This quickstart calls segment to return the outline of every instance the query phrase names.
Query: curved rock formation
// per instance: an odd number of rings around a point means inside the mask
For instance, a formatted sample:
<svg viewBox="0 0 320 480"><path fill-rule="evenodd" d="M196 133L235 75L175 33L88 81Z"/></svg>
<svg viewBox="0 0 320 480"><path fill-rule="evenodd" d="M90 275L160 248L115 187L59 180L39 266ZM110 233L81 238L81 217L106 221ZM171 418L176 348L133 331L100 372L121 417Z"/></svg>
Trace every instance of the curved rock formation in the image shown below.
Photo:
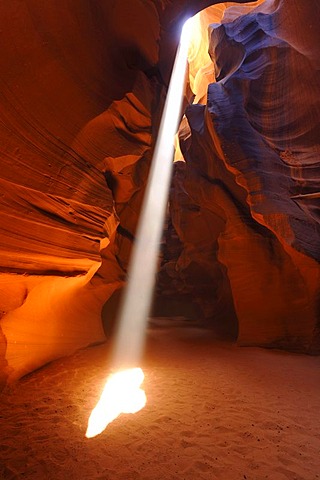
<svg viewBox="0 0 320 480"><path fill-rule="evenodd" d="M136 2L79 2L71 0L62 4L52 0L43 5L37 1L27 0L23 2L11 2L1 20L6 55L2 56L2 117L1 144L3 195L0 200L3 214L2 231L2 271L42 275L59 274L55 278L2 276L2 288L5 299L17 289L22 292L13 306L4 301L2 308L4 315L1 324L6 344L6 359L9 375L17 377L59 356L92 342L105 340L100 316L104 303L123 282L126 267L119 263L116 231L119 220L114 208L113 189L108 187L105 174L111 159L116 160L118 171L141 160L151 145L151 130L152 76L158 57L159 15L155 4ZM109 244L109 251L104 256L103 267L108 274L105 279L101 270L93 277L100 264L100 241L104 251ZM129 180L129 184L125 187L130 196L143 182L143 178ZM73 278L64 277L80 274L85 276ZM146 21L149 28L143 28Z"/></svg>
<svg viewBox="0 0 320 480"><path fill-rule="evenodd" d="M238 343L282 347L300 351L319 352L319 297L320 279L319 272L320 240L319 215L319 148L320 91L319 58L315 34L313 43L309 36L297 35L297 31L302 31L299 2L266 2L243 15L243 7L232 7L227 9L221 23L210 25L210 54L214 65L216 81L209 86L207 106L193 105L187 109L189 132L184 128L181 135L181 149L186 160L182 181L175 181L171 199L172 221L183 247L179 258L163 267L162 283L173 277L175 286L180 283L189 293L193 292L205 315L221 316L221 305L233 303L239 327ZM208 271L212 277L209 283L194 282L193 270L201 269L201 277ZM205 285L210 294L199 294L200 285ZM310 32L317 30L309 17ZM205 300L211 300L211 313Z"/></svg>
<svg viewBox="0 0 320 480"><path fill-rule="evenodd" d="M2 222L0 228L1 270L0 283L3 373L13 379L75 349L105 339L100 313L108 326L119 290L123 285L171 67L182 21L215 1L126 0L66 1L13 0L4 7L1 22L3 54L0 60L1 79L0 152L2 165L0 205ZM190 65L190 85L199 104L189 106L181 135L181 147L186 163L178 163L173 182L167 251L159 281L160 294L183 300L191 297L205 318L228 324L241 343L279 346L314 352L319 350L319 215L318 202L319 156L319 62L316 19L310 9L320 9L314 1L303 7L301 1L270 1L234 6L236 2L212 7L215 25L210 28L209 56L203 65L196 55ZM308 19L308 30L300 19Z"/></svg>

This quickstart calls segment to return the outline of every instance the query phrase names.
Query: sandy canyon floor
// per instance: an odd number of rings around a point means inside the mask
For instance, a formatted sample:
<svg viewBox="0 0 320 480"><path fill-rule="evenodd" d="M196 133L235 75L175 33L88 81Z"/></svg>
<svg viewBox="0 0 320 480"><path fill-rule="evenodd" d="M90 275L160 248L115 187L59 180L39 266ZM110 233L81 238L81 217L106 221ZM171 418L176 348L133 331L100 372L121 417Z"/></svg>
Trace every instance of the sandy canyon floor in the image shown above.
<svg viewBox="0 0 320 480"><path fill-rule="evenodd" d="M96 346L55 362L24 378L0 394L0 479L57 480L216 480L317 480L320 476L320 358L254 348L243 348L217 340L211 332L177 321L170 328L167 323L156 320L149 329L143 367L146 375L144 386L148 399L147 407L135 415L122 415L99 436L92 439L85 438L87 419L103 388L108 371L109 344Z"/></svg>

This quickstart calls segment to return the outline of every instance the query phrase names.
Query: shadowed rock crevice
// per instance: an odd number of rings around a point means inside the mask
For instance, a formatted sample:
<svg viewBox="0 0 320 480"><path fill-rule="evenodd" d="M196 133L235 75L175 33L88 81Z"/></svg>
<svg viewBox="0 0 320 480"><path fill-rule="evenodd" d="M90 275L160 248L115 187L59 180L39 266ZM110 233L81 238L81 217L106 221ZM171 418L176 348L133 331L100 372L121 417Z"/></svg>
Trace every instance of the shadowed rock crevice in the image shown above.
<svg viewBox="0 0 320 480"><path fill-rule="evenodd" d="M320 321L318 307L320 234L318 212L313 208L319 193L319 128L320 111L318 103L320 85L319 72L310 58L315 59L314 49L301 53L303 49L291 44L288 36L283 34L279 25L283 9L277 7L286 5L286 14L295 25L300 22L294 15L296 5L268 2L241 16L241 7L232 7L226 11L221 23L213 22L209 28L210 39L209 49L217 81L208 86L207 106L193 105L187 109L186 116L189 126L189 133L184 123L180 138L180 147L185 159L183 179L173 184L171 205L171 217L183 247L175 259L162 267L162 274L169 271L174 293L176 283L183 282L188 270L188 261L201 266L205 257L206 270L212 273L212 291L198 302L203 305L210 300L214 318L214 283L228 282L229 286L229 303L233 302L239 325L238 343L248 345L259 345L319 353L316 339ZM201 248L206 229L205 225L211 225L211 243ZM215 258L225 266L226 276L215 275ZM201 284L198 280L190 290L196 299ZM187 238L194 234L192 254ZM293 193L302 190L309 193L295 197ZM201 210L201 224L195 220Z"/></svg>

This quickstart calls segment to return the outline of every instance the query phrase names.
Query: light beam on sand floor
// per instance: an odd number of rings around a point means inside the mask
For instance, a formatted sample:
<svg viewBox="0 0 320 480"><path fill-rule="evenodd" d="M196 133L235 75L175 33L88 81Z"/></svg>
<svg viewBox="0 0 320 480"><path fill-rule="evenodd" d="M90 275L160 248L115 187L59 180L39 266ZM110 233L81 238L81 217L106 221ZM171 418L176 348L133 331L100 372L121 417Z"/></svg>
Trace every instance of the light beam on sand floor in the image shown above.
<svg viewBox="0 0 320 480"><path fill-rule="evenodd" d="M86 436L90 438L102 432L107 425L122 413L134 413L144 407L146 400L144 392L140 387L144 377L142 370L135 367L139 364L144 345L146 326L154 288L160 242L162 234L172 170L174 147L174 137L178 128L185 85L185 80L188 50L192 32L193 22L190 18L183 27L170 82L154 153L143 205L136 234L136 240L132 253L128 275L128 281L125 296L118 323L118 329L115 340L115 346L113 354L112 369L117 372L110 376L105 386L100 399L90 416Z"/></svg>

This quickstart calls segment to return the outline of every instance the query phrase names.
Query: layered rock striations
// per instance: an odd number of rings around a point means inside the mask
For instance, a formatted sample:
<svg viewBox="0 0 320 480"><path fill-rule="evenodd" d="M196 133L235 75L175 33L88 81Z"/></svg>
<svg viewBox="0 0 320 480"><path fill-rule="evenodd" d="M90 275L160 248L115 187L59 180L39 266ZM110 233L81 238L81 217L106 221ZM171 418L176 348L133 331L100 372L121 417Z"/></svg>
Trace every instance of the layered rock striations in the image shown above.
<svg viewBox="0 0 320 480"><path fill-rule="evenodd" d="M105 340L100 313L105 302L124 282L128 247L123 245L116 230L123 219L122 233L128 227L133 231L140 207L132 202L128 218L132 225L128 226L117 204L129 201L145 182L144 164L150 162L152 105L155 90L153 77L158 55L159 19L158 10L152 2L143 5L139 2L64 2L48 1L45 5L30 0L23 2L11 2L4 9L2 32L5 54L1 59L2 80L1 169L2 194L0 203L2 215L1 235L1 266L3 272L23 273L29 276L7 275L1 276L2 322L6 375L16 378L51 360L88 344ZM121 175L120 183L115 180L114 171Z"/></svg>
<svg viewBox="0 0 320 480"><path fill-rule="evenodd" d="M219 306L233 303L239 330L238 342L242 344L273 346L314 353L319 352L319 294L320 286L319 267L320 245L319 214L319 157L320 99L319 55L316 48L318 34L312 18L308 19L308 33L304 36L301 21L301 2L266 2L253 9L246 7L232 7L226 10L222 21L209 26L210 40L209 49L217 80L208 87L207 105L191 105L186 113L190 130L182 129L180 146L185 158L182 181L174 180L176 187L170 201L174 228L183 244L183 249L174 266L171 259L170 273L176 283L185 284L205 313L208 307L199 294L199 284L194 284L191 270L205 264L204 270L217 273L211 281L211 315L221 314ZM162 273L162 283L168 277L165 264ZM315 12L320 8L315 4Z"/></svg>
<svg viewBox="0 0 320 480"><path fill-rule="evenodd" d="M66 2L30 0L14 1L2 6L1 21L2 55L0 60L1 80L1 177L0 205L1 213L0 243L1 253L1 353L6 376L16 378L51 360L90 343L105 340L101 317L102 306L124 282L129 254L141 203L155 137L178 36L177 32L184 18L209 5L210 1L197 2L196 7L192 2L148 1L84 1L70 0Z"/></svg>
<svg viewBox="0 0 320 480"><path fill-rule="evenodd" d="M240 343L276 346L312 352L319 351L319 215L318 200L319 184L319 58L315 19L316 1L305 8L301 2L272 1L214 5L212 1L77 1L14 0L2 7L1 23L2 53L0 61L1 78L0 149L1 160L0 293L1 307L1 367L4 377L16 378L52 360L89 344L104 340L125 282L126 272L181 24L189 16L211 5L202 20L202 54L208 50L204 62L195 54L190 63L190 82L197 103L188 107L180 134L182 161L176 163L171 192L169 226L158 289L160 294L190 307L213 324L226 325ZM209 41L204 27L211 23Z"/></svg>

